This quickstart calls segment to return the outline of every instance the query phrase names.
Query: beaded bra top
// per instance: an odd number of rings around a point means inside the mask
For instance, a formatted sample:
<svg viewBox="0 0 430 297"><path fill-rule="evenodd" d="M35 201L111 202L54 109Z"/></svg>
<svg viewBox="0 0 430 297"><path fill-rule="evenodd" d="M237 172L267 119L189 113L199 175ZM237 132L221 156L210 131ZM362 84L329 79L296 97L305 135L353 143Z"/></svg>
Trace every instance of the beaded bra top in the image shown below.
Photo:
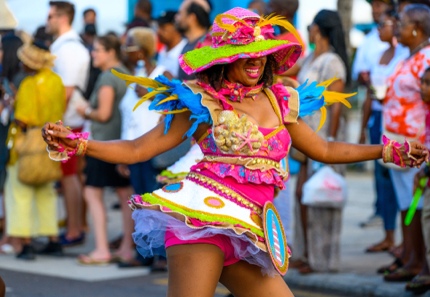
<svg viewBox="0 0 430 297"><path fill-rule="evenodd" d="M285 158L288 153L291 143L291 139L289 134L283 123L281 109L278 102L279 94L274 94L274 89L265 88L264 91L267 95L280 121L280 126L277 128L266 128L260 127L248 120L246 115L240 115L234 110L226 110L220 106L218 111L214 111L214 106L207 106L212 111L213 126L201 138L198 143L204 155L204 159L191 168L191 172L206 169L220 177L230 176L240 183L268 184L284 188L284 182L288 177L288 170L281 165L281 161ZM224 107L230 107L229 104L224 102ZM205 104L203 99L201 104ZM212 93L210 89L208 93Z"/></svg>

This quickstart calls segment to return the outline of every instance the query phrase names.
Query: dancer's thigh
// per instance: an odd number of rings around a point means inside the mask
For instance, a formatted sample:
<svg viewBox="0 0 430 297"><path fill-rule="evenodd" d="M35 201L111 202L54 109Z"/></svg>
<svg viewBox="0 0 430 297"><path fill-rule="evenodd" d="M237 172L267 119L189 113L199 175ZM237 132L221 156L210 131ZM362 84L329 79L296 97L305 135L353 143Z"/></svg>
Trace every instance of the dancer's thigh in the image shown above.
<svg viewBox="0 0 430 297"><path fill-rule="evenodd" d="M217 246L209 244L186 244L184 245L175 245L167 248L168 270L168 297L213 297L223 268L224 258L224 254Z"/></svg>
<svg viewBox="0 0 430 297"><path fill-rule="evenodd" d="M221 276L220 282L228 288L235 297L270 297L274 296L279 297L292 297L294 296L281 276L277 275L273 277L269 276L262 276L261 268L243 261L238 262L238 263L225 267Z"/></svg>

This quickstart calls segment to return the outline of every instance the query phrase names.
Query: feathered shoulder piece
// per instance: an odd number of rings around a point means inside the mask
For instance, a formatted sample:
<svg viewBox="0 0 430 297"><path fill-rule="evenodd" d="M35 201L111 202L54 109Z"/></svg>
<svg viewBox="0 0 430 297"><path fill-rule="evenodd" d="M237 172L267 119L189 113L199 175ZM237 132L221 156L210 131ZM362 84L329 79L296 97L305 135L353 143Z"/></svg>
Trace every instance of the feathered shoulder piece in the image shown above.
<svg viewBox="0 0 430 297"><path fill-rule="evenodd" d="M336 77L318 84L315 81L309 84L308 85L308 81L306 81L296 89L299 94L300 102L299 117L307 116L312 114L319 110L321 111L321 117L319 126L317 130L321 129L326 119L327 112L326 107L335 103L341 103L351 109L351 103L346 99L353 96L357 93L350 93L348 94L330 91L326 88L335 81L338 80Z"/></svg>
<svg viewBox="0 0 430 297"><path fill-rule="evenodd" d="M188 137L191 137L201 123L213 124L208 110L201 102L202 95L193 91L179 80L174 79L170 80L164 76L161 75L154 79L133 76L121 73L112 69L112 73L126 82L127 86L134 83L142 86L148 89L148 93L141 98L136 104L133 110L139 107L145 101L152 99L149 109L157 111L158 113L166 115L164 122L165 122L165 128L164 133L167 133L170 127L174 114L190 111L191 112L190 121L192 121L192 127L184 134Z"/></svg>

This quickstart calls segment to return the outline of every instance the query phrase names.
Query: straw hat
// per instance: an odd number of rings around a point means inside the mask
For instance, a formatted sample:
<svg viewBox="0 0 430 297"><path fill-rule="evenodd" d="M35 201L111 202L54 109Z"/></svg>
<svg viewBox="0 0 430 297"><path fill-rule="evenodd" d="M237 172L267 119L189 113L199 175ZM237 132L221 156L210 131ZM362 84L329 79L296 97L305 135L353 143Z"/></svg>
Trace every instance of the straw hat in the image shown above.
<svg viewBox="0 0 430 297"><path fill-rule="evenodd" d="M34 70L39 70L45 68L52 68L54 64L53 62L56 57L48 51L42 49L32 44L25 44L19 48L17 53L18 57L22 62L24 64L30 68Z"/></svg>
<svg viewBox="0 0 430 297"><path fill-rule="evenodd" d="M285 40L276 40L274 36L274 30L273 25L282 26L292 33L299 41L301 39L297 32L291 24L283 18L279 16L270 16L266 18L261 17L257 14L244 8L236 7L216 17L211 30L212 44L188 52L180 56L179 61L182 68L187 74L198 72L208 69L214 65L231 63L240 58L256 58L272 54L274 56L278 66L275 70L276 74L283 73L295 64L301 53L303 45Z"/></svg>
<svg viewBox="0 0 430 297"><path fill-rule="evenodd" d="M14 29L17 27L18 23L16 19L10 10L5 0L0 0L0 30L7 30Z"/></svg>

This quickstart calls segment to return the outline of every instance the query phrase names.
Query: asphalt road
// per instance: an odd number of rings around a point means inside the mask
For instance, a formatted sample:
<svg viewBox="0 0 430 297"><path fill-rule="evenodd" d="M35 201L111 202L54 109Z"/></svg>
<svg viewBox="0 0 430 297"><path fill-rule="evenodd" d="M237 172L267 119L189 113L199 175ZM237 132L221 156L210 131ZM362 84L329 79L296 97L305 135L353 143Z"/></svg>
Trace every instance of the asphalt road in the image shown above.
<svg viewBox="0 0 430 297"><path fill-rule="evenodd" d="M167 277L166 273L161 273L151 274L144 276L105 281L93 282L78 281L74 280L27 273L17 272L8 270L0 269L0 275L5 281L7 288L6 297L106 297L162 297L166 296L167 284ZM318 297L339 296L328 293L319 293L298 288L292 288L296 297ZM214 297L222 297L228 295L228 290L219 284Z"/></svg>

